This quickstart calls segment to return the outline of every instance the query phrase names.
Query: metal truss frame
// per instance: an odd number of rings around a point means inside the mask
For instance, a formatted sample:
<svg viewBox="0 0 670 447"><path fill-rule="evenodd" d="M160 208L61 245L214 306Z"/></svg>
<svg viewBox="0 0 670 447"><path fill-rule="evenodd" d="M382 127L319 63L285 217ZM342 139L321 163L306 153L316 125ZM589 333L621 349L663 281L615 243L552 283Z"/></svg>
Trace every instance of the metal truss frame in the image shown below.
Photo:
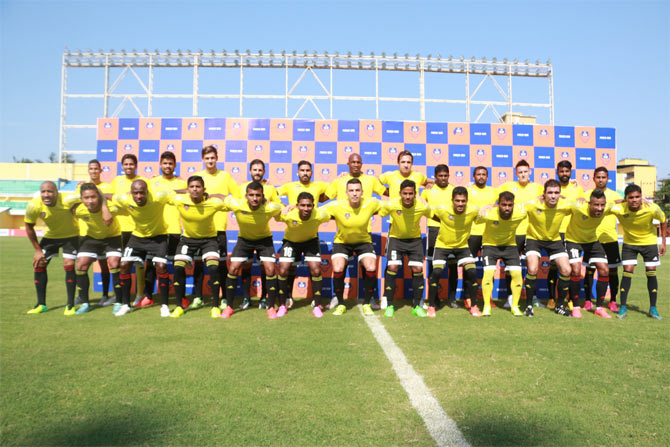
<svg viewBox="0 0 670 447"><path fill-rule="evenodd" d="M284 100L284 118L298 118L308 104L313 107L321 118L333 119L333 103L340 101L366 101L375 103L375 119L379 119L380 104L392 102L419 103L419 120L426 121L426 104L464 104L466 123L471 121L471 109L474 104L484 106L473 122L478 122L488 109L501 120L500 109L510 113L517 107L533 107L549 109L549 124L554 124L553 68L550 61L536 63L481 58L426 57L392 54L370 55L346 53L272 52L209 51L141 51L65 51L62 58L59 151L59 161L66 154L96 154L92 150L68 148L66 133L80 129L96 129L96 123L70 123L67 114L67 101L86 98L103 99L102 117L117 117L130 105L140 117L151 117L153 98L173 98L192 99L192 117L199 117L199 100L205 98L239 100L239 116L243 118L245 99ZM366 96L335 95L333 76L335 70L361 70L374 71L374 95ZM249 94L244 91L244 68L268 68L284 71L284 94ZM212 67L239 71L239 92L230 94L207 94L199 92L199 69ZM419 95L411 97L379 96L379 75L381 71L413 72L418 74ZM193 73L191 94L158 93L154 92L154 68L181 68L192 68ZM68 93L68 72L74 69L102 69L105 75L101 93ZM515 77L537 78L547 83L547 101L539 103L513 101L511 80ZM446 91L441 98L430 98L425 95L425 73L439 73L457 75L464 77L464 89L461 94ZM296 89L310 76L314 78L322 91L317 94L296 94ZM116 93L118 86L130 74L137 82L142 93ZM476 95L488 81L501 96L496 100L476 99ZM289 100L303 100L294 115L289 116ZM297 80L289 85L289 69L302 71ZM148 80L143 80L136 68L148 68ZM474 74L482 76L475 88L471 90L471 78ZM110 114L110 102L111 98L122 98L120 102ZM120 74L111 81L110 68L122 68ZM328 100L328 110L322 110L315 100ZM324 83L317 70L328 71L328 78ZM137 99L146 99L146 107L138 107Z"/></svg>

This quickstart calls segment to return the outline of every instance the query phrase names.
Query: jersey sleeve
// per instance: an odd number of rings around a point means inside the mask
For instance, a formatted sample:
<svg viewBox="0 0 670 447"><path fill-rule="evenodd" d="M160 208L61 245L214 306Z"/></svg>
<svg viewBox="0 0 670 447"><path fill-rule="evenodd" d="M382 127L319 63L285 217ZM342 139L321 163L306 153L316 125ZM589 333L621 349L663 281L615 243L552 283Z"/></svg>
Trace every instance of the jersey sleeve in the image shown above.
<svg viewBox="0 0 670 447"><path fill-rule="evenodd" d="M79 195L75 194L63 194L61 199L64 206L66 207L70 207L76 204L81 202L81 199Z"/></svg>
<svg viewBox="0 0 670 447"><path fill-rule="evenodd" d="M339 185L340 179L338 178L337 177L334 181L329 184L325 192L326 196L330 199L334 199L337 195L338 183Z"/></svg>
<svg viewBox="0 0 670 447"><path fill-rule="evenodd" d="M225 208L229 211L234 211L232 212L239 210L241 205L239 200L235 198L232 196L226 196L225 200L224 201Z"/></svg>
<svg viewBox="0 0 670 447"><path fill-rule="evenodd" d="M421 173L419 173L420 175L420 180L416 183L418 183L417 187L424 185L427 181L427 177L425 174Z"/></svg>
<svg viewBox="0 0 670 447"><path fill-rule="evenodd" d="M288 191L287 184L284 184L277 188L277 192L278 196L286 196L288 195Z"/></svg>
<svg viewBox="0 0 670 447"><path fill-rule="evenodd" d="M373 178L373 192L379 195L380 196L382 196L386 190L386 187L382 184L378 178L374 177Z"/></svg>
<svg viewBox="0 0 670 447"><path fill-rule="evenodd" d="M378 211L378 215L382 217L384 217L388 216L391 212L390 205L390 201L386 201L381 204L381 206Z"/></svg>
<svg viewBox="0 0 670 447"><path fill-rule="evenodd" d="M383 173L379 176L379 180L380 184L385 185L389 185L390 183L390 173Z"/></svg>
<svg viewBox="0 0 670 447"><path fill-rule="evenodd" d="M322 224L328 222L331 218L330 214L322 209L318 208L320 209L317 209L317 215L316 219Z"/></svg>
<svg viewBox="0 0 670 447"><path fill-rule="evenodd" d="M229 173L227 179L227 185L228 193L234 196L238 196L240 193L240 188L238 184L232 177Z"/></svg>
<svg viewBox="0 0 670 447"><path fill-rule="evenodd" d="M270 202L276 203L280 205L282 205L282 203L278 196L276 188L272 187L271 187L270 191L271 191L269 199Z"/></svg>
<svg viewBox="0 0 670 447"><path fill-rule="evenodd" d="M26 213L24 217L24 222L32 224L36 223L40 213L40 207L39 203L35 201L40 199L32 199L28 204L26 208Z"/></svg>
<svg viewBox="0 0 670 447"><path fill-rule="evenodd" d="M659 221L661 223L665 222L666 218L665 214L657 204L653 204L654 208L654 215L653 213L654 219L655 219Z"/></svg>

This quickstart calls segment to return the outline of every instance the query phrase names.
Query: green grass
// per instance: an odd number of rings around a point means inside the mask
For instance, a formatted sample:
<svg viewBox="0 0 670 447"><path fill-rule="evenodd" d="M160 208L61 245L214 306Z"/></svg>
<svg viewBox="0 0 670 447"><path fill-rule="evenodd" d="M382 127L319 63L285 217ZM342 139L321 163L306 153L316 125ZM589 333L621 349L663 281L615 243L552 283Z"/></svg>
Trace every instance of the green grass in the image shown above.
<svg viewBox="0 0 670 447"><path fill-rule="evenodd" d="M30 246L24 238L1 238L0 243L0 443L8 445L432 445L433 441L356 308L339 317L312 318L308 307L300 307L281 320L269 322L261 310L238 312L228 321L210 319L207 307L191 313L179 320L160 319L158 307L138 310L123 318L112 317L110 308L98 309L82 317L63 317L64 291L61 261L56 259L49 268L48 313L35 316L24 315L34 303ZM670 445L666 419L669 412L668 348L670 336L668 320L653 321L641 313L648 305L642 271L634 279L628 319L603 321L588 313L582 320L572 320L541 309L535 319L516 318L498 308L490 319L473 319L463 311L443 310L435 320L411 318L408 306L383 323L445 409L473 445ZM668 268L664 265L660 271L660 313L670 318Z"/></svg>

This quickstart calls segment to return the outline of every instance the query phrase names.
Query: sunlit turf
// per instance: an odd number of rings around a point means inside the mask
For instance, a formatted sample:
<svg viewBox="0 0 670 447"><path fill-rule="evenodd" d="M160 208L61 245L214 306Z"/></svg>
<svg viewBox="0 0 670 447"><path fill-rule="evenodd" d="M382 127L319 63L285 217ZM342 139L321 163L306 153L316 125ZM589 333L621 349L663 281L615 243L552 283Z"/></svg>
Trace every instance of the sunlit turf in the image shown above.
<svg viewBox="0 0 670 447"><path fill-rule="evenodd" d="M49 268L48 313L32 316L24 314L35 303L30 248L26 239L4 238L0 240L0 388L1 394L0 443L14 445L430 445L434 443L356 307L340 317L313 318L305 301L281 320L268 321L263 310L236 312L230 320L212 320L207 307L188 313L180 320L160 319L158 306L141 309L118 319L109 308L97 308L85 316L63 317L64 291L61 261L56 259ZM507 311L495 308L492 318L474 319L463 310L443 309L435 320L411 317L409 307L400 307L394 319L383 319L385 326L447 412L455 420L470 443L477 445L670 445L666 421L669 410L668 348L670 339L668 320L654 321L644 315L649 305L641 269L634 280L628 319L604 321L587 312L582 320L561 317L541 308L534 319L512 317ZM661 315L670 316L668 267L659 270Z"/></svg>

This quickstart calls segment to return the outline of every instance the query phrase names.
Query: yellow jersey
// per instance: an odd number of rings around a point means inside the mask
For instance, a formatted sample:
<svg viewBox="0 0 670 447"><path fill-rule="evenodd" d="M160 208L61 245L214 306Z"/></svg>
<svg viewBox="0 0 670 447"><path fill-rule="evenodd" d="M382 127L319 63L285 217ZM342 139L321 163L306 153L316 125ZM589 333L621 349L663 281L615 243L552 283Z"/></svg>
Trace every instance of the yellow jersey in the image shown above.
<svg viewBox="0 0 670 447"><path fill-rule="evenodd" d="M287 196L289 205L293 205L297 204L297 198L300 193L304 192L308 192L313 196L315 205L319 203L319 199L322 194L325 194L328 187L327 183L319 181L310 182L309 184L305 185L298 181L285 184L276 189L279 196Z"/></svg>
<svg viewBox="0 0 670 447"><path fill-rule="evenodd" d="M280 215L283 206L273 202L267 202L263 204L256 210L251 210L247 200L238 199L228 196L224 202L228 210L234 212L239 228L239 236L245 239L253 240L257 240L272 236L269 223L272 218Z"/></svg>
<svg viewBox="0 0 670 447"><path fill-rule="evenodd" d="M179 194L169 198L168 205L173 207L181 218L183 226L183 235L188 238L201 239L215 237L217 236L217 232L213 217L218 211L228 211L222 200L215 198L204 199L198 203L194 203L188 194Z"/></svg>
<svg viewBox="0 0 670 447"><path fill-rule="evenodd" d="M657 220L661 222L665 222L666 217L662 210L654 203L647 205L643 204L638 211L633 211L630 210L626 202L612 206L611 211L618 219L623 229L623 240L624 244L643 246L646 245L658 245L657 230L652 220Z"/></svg>
<svg viewBox="0 0 670 447"><path fill-rule="evenodd" d="M432 188L427 188L422 191L420 197L427 202L430 207L435 208L448 203L452 203L452 199L453 185L448 185L444 188L439 188L436 183ZM440 228L440 223L428 218L427 226Z"/></svg>
<svg viewBox="0 0 670 447"><path fill-rule="evenodd" d="M121 175L114 178L110 184L111 185L111 189L110 193L117 195L129 194L131 189L132 182L139 179L145 180L149 186L149 181L137 175L131 179L128 179L125 175ZM130 232L134 230L135 225L133 219L128 215L119 215L118 217L122 232Z"/></svg>
<svg viewBox="0 0 670 447"><path fill-rule="evenodd" d="M561 195L566 199L561 199L573 204L579 198L584 197L584 191L582 187L578 185L573 181L570 181L567 186L561 186ZM571 215L568 215L563 221L559 229L559 233L565 233L571 220Z"/></svg>
<svg viewBox="0 0 670 447"><path fill-rule="evenodd" d="M187 189L187 185L186 181L176 176L169 179L164 178L162 175L158 175L147 181L152 191L171 192L176 190ZM168 234L181 234L182 227L179 219L180 215L177 209L173 205L167 204L164 209L164 219L168 229Z"/></svg>
<svg viewBox="0 0 670 447"><path fill-rule="evenodd" d="M432 210L433 214L440 218L440 228L436 242L435 247L447 249L464 248L468 247L468 240L471 231L471 227L479 212L479 208L475 206L468 204L461 214L457 214L454 209L453 203L447 203Z"/></svg>
<svg viewBox="0 0 670 447"><path fill-rule="evenodd" d="M206 192L210 194L220 194L225 196L230 195L237 196L239 193L239 186L228 172L219 170L212 174L211 174L205 170L199 171L194 174L202 177L205 183ZM228 215L224 212L214 214L214 223L217 231L226 231L227 225L227 219Z"/></svg>
<svg viewBox="0 0 670 447"><path fill-rule="evenodd" d="M512 192L515 196L515 205L521 205L527 202L535 200L544 193L543 186L537 183L530 182L523 186L516 182L511 182L505 183L498 188L498 193L505 191ZM517 228L517 235L527 235L528 221L523 221Z"/></svg>
<svg viewBox="0 0 670 447"><path fill-rule="evenodd" d="M485 224L485 229L482 238L482 246L494 246L498 247L513 246L516 248L516 238L518 226L527 220L527 213L523 206L515 206L512 214L509 219L501 219L498 207L493 207L477 217L476 222Z"/></svg>
<svg viewBox="0 0 670 447"><path fill-rule="evenodd" d="M488 205L493 205L497 202L498 194L497 189L486 185L482 188L474 185L468 188L468 203L481 209L482 208ZM482 223L478 224L476 222L472 224L470 235L475 236L482 236L486 225Z"/></svg>
<svg viewBox="0 0 670 447"><path fill-rule="evenodd" d="M401 183L405 180L413 180L416 184L417 194L421 187L426 183L427 179L426 175L415 171L411 171L409 177L403 177L399 170L396 170L380 174L382 175L379 178L380 183L388 186L389 192L389 198L393 200L399 197Z"/></svg>
<svg viewBox="0 0 670 447"><path fill-rule="evenodd" d="M610 215L610 210L612 205L608 204L602 215L597 218L592 217L589 212L589 202L582 204L573 204L571 207L572 210L570 222L566 230L565 237L566 241L578 243L590 243L598 241L597 231L603 220Z"/></svg>
<svg viewBox="0 0 670 447"><path fill-rule="evenodd" d="M164 208L170 197L176 194L173 192L148 192L147 201L144 206L138 206L130 194L115 195L114 200L121 210L125 210L134 222L134 229L131 233L137 237L146 238L167 234L167 226L163 218Z"/></svg>
<svg viewBox="0 0 670 447"><path fill-rule="evenodd" d="M69 194L65 195L59 192L54 206L46 206L41 199L39 191L27 205L24 220L25 223L36 224L39 217L46 225L47 229L43 237L58 239L78 236L79 232L77 222L72 212L72 208L75 204L80 202L80 197L76 194Z"/></svg>
<svg viewBox="0 0 670 447"><path fill-rule="evenodd" d="M391 220L391 227L388 236L399 239L412 239L421 238L421 233L420 222L423 217L430 218L432 215L431 207L421 199L415 200L414 205L408 208L404 207L400 198L383 202L378 214L383 217L390 216Z"/></svg>
<svg viewBox="0 0 670 447"><path fill-rule="evenodd" d="M525 204L525 208L528 214L528 227L526 235L529 238L540 241L561 241L559 229L565 217L571 215L571 205L560 199L554 208L547 207L544 201L537 200Z"/></svg>
<svg viewBox="0 0 670 447"><path fill-rule="evenodd" d="M373 198L361 199L361 204L356 208L351 207L348 200L339 200L332 202L321 209L328 212L331 217L335 219L337 226L337 231L333 243L353 244L373 242L368 229L368 225L373 215L381 209L382 205L380 200Z"/></svg>
<svg viewBox="0 0 670 447"><path fill-rule="evenodd" d="M81 228L85 223L86 233L82 236L88 236L98 240L121 235L121 228L116 216L121 212L117 205L112 202L108 202L108 208L110 212L114 217L113 221L108 227L103 221L101 211L93 213L82 203L81 203L76 207L74 215L78 219Z"/></svg>
<svg viewBox="0 0 670 447"><path fill-rule="evenodd" d="M299 214L299 210L295 208L285 215L281 215L277 218L282 222L286 224L284 239L296 243L304 242L318 237L318 230L320 225L330 220L330 214L320 208L314 208L310 216L307 220L302 220Z"/></svg>
<svg viewBox="0 0 670 447"><path fill-rule="evenodd" d="M114 192L111 184L109 183L102 182L96 186L101 193L102 194L113 194ZM83 236L87 235L87 222L82 219L78 219L79 231L79 235ZM78 196L81 194L81 185L84 183L81 183L76 186L75 192Z"/></svg>
<svg viewBox="0 0 670 447"><path fill-rule="evenodd" d="M274 202L279 204L283 204L282 203L278 196L276 188L272 185L268 184L265 180L262 181L264 198L269 202ZM241 199L245 199L247 185L251 183L251 181L246 182L241 184L239 189L236 195L236 198Z"/></svg>
<svg viewBox="0 0 670 447"><path fill-rule="evenodd" d="M347 182L352 179L356 178L361 181L362 191L362 198L371 198L373 193L382 196L386 189L377 178L366 174L362 174L358 177L353 177L348 173L343 175L338 176L328 187L325 194L331 199L344 200L348 200L348 197L346 193Z"/></svg>
<svg viewBox="0 0 670 447"><path fill-rule="evenodd" d="M613 214L608 214L601 222L597 230L598 240L602 243L607 243L618 242L618 235L616 227L617 223L617 217ZM615 205L617 200L624 199L617 192L609 188L605 188L604 191L606 199L606 203L609 205ZM584 198L588 201L593 190L590 190L584 193Z"/></svg>

